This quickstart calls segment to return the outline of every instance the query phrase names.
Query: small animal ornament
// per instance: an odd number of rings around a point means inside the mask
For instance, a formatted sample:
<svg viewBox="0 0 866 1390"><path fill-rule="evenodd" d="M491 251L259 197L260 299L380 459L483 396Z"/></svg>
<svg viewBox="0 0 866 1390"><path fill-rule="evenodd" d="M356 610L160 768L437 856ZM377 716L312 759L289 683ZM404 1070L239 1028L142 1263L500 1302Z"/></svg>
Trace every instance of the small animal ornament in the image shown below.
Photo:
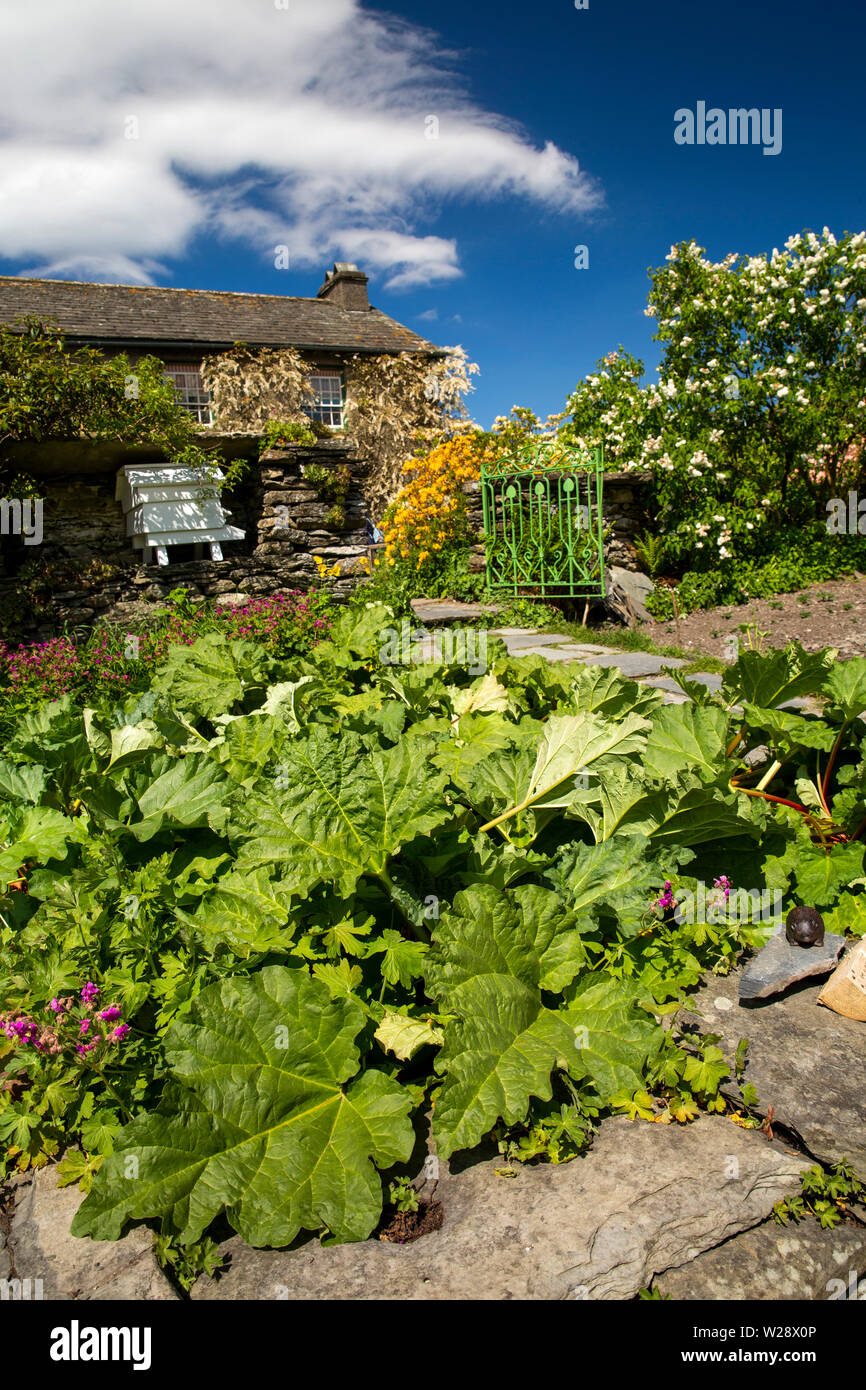
<svg viewBox="0 0 866 1390"><path fill-rule="evenodd" d="M814 908L803 906L796 906L788 914L786 920L786 938L788 942L805 948L823 945L825 934L825 925L821 916Z"/></svg>

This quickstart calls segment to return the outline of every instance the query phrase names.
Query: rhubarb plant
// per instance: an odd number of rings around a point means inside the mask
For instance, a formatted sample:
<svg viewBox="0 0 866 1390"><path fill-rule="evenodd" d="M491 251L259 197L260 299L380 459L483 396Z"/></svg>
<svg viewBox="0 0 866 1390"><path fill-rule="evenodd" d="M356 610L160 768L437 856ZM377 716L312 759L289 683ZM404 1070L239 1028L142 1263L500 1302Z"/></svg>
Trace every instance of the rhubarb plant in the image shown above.
<svg viewBox="0 0 866 1390"><path fill-rule="evenodd" d="M68 1151L63 1171L87 1181L75 1233L114 1240L134 1221L157 1222L164 1250L195 1252L224 1218L251 1244L283 1245L305 1231L340 1240L362 1240L375 1229L390 1182L401 1182L430 1122L441 1159L494 1138L504 1153L573 1157L605 1114L677 1124L723 1106L724 1058L677 1025L678 1012L708 970L725 971L773 930L768 921L682 908L707 883L724 908L740 889L769 891L827 912L830 930L866 931L863 828L866 824L866 662L835 663L833 653L746 652L727 673L720 697L696 686L694 703L677 707L609 670L547 666L539 657L513 658L491 640L489 669L479 676L451 661L399 668L380 660L392 614L379 606L346 610L313 653L281 662L248 642L209 634L156 672L151 690L81 710L64 698L14 721L0 764L0 1130L9 1169L40 1165ZM57 1024L56 1006L88 985L110 1016L95 1008L80 1051Z"/></svg>

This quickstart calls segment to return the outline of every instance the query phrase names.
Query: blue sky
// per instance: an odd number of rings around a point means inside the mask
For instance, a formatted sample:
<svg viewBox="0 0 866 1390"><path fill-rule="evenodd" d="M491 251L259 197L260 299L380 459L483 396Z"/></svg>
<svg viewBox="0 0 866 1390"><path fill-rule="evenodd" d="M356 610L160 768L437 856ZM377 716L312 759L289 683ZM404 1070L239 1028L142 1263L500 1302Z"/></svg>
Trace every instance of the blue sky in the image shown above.
<svg viewBox="0 0 866 1390"><path fill-rule="evenodd" d="M866 37L866 18L843 0L773 4L736 0L703 11L687 1L591 0L583 11L570 0L539 0L536 5L460 0L368 6L357 0L206 0L155 0L133 12L108 0L85 0L73 14L64 0L47 0L3 18L8 74L0 100L0 272L312 295L332 259L355 259L369 271L374 304L442 344L461 343L483 370L469 403L480 424L522 403L543 414L557 409L595 360L620 342L655 366L657 352L646 317L647 267L660 264L673 241L694 237L716 259L730 251L767 252L804 227L858 230L866 226L862 144L862 79L856 58ZM683 147L674 143L674 111L703 100L708 106L782 108L783 140L779 156L764 156L759 146ZM273 246L290 246L290 270L274 269ZM440 120L439 141L426 140L422 124L429 114ZM589 269L572 265L577 244L589 247Z"/></svg>

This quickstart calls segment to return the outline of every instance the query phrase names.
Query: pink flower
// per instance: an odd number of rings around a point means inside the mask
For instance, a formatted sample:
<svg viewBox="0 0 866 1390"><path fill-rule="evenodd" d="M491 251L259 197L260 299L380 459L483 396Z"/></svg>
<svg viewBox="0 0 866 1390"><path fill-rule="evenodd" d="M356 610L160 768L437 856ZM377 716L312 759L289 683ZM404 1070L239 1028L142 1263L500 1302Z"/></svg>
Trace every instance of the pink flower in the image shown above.
<svg viewBox="0 0 866 1390"><path fill-rule="evenodd" d="M672 908L676 906L676 900L672 891L672 886L670 881L665 881L664 886L664 890L658 899L653 902L652 906L665 910Z"/></svg>

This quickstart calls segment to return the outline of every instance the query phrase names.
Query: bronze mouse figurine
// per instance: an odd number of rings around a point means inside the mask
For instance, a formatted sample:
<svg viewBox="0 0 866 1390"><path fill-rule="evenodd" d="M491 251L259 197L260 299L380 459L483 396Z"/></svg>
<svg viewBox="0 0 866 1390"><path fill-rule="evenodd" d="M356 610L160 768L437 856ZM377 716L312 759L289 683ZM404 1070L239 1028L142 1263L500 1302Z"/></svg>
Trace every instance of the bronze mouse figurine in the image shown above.
<svg viewBox="0 0 866 1390"><path fill-rule="evenodd" d="M824 945L825 925L821 916L814 908L803 906L796 906L787 914L785 928L787 942L806 948L817 945Z"/></svg>

